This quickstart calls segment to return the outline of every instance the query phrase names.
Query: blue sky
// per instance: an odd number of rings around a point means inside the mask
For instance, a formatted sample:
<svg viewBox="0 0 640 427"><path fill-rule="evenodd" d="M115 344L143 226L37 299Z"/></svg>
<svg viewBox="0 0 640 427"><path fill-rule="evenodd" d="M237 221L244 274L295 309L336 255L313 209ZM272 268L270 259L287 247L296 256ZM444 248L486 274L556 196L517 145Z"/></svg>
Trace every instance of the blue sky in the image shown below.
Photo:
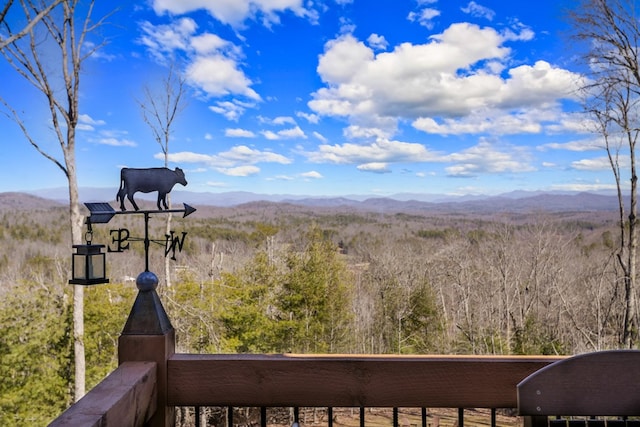
<svg viewBox="0 0 640 427"><path fill-rule="evenodd" d="M108 43L85 63L80 99L81 119L77 140L78 183L82 187L118 187L120 167L162 167L160 150L135 101L143 99L143 87L159 90L171 57L186 80L188 104L175 121L170 147L170 167L184 168L191 191L248 191L273 194L340 195L359 194L386 195L403 192L449 194L495 194L517 190L604 190L613 188L613 179L601 143L589 133L575 92L580 83L578 55L566 37L567 26L563 16L569 1L505 2L501 0L154 0L146 2L101 2L97 16L119 7L89 43ZM3 154L0 158L0 191L33 190L67 185L63 173L30 146L14 122L0 114ZM0 96L22 112L38 141L56 157L61 158L41 95L33 91L0 57Z"/></svg>

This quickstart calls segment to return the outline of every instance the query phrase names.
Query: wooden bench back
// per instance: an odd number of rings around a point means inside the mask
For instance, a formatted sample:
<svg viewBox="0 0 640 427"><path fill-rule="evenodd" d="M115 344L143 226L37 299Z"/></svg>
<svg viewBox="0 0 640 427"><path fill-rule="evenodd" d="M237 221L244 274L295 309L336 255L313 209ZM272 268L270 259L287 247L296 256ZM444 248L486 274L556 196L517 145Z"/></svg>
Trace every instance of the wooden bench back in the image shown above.
<svg viewBox="0 0 640 427"><path fill-rule="evenodd" d="M582 354L553 363L531 374L517 385L517 397L519 414L528 417L535 417L538 419L532 424L537 425L548 416L640 416L640 350L614 350ZM529 424L525 418L525 424Z"/></svg>

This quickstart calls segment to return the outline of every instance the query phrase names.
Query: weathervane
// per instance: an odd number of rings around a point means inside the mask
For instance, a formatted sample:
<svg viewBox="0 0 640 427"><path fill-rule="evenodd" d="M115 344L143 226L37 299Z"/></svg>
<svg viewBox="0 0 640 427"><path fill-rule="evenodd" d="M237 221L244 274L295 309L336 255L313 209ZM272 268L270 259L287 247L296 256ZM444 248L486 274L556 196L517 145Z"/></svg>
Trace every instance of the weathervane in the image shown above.
<svg viewBox="0 0 640 427"><path fill-rule="evenodd" d="M183 219L197 210L184 202L183 209L168 209L166 197L176 183L187 185L184 173L179 167L174 170L163 168L136 169L122 168L120 187L115 200L120 202L121 211L116 211L108 202L84 203L91 214L86 218L87 232L85 236L86 244L73 246L76 251L72 258L72 277L69 284L90 285L110 282L105 276L105 254L101 250L106 245L95 245L91 244L92 234L92 224L99 224L108 223L115 215L128 214L144 214L145 226L144 238L131 237L128 229L122 228L109 230L115 248L108 246L108 252L123 252L128 249L130 241L143 241L145 250L145 270L139 277L137 281L148 282L154 282L153 287L157 286L157 277L149 271L149 248L151 242L165 244L165 257L171 254L171 259L176 260L175 255L176 251L181 252L183 247L185 238L187 233L183 231L179 236L171 229L164 240L152 240L149 236L149 219L152 214L183 213ZM134 200L133 195L137 192L148 193L158 191L157 210L140 210ZM124 201L125 195L134 207L135 211L126 211Z"/></svg>

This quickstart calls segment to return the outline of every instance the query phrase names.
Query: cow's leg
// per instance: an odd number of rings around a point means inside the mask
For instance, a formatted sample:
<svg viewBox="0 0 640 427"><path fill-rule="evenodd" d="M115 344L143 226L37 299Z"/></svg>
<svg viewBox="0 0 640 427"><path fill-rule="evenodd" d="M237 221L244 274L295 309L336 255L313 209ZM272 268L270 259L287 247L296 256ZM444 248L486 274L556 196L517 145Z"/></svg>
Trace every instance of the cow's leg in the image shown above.
<svg viewBox="0 0 640 427"><path fill-rule="evenodd" d="M128 192L127 197L131 203L135 210L136 211L140 210L139 209L139 208L135 201L133 197L133 193L129 193Z"/></svg>
<svg viewBox="0 0 640 427"><path fill-rule="evenodd" d="M167 193L163 193L162 197L161 199L165 210L168 210L167 197Z"/></svg>
<svg viewBox="0 0 640 427"><path fill-rule="evenodd" d="M115 199L120 201L120 207L121 211L126 211L126 208L124 203L125 199L125 192L122 188L118 193Z"/></svg>
<svg viewBox="0 0 640 427"><path fill-rule="evenodd" d="M164 195L159 191L158 190L157 205L158 210L162 210L161 203L162 200Z"/></svg>

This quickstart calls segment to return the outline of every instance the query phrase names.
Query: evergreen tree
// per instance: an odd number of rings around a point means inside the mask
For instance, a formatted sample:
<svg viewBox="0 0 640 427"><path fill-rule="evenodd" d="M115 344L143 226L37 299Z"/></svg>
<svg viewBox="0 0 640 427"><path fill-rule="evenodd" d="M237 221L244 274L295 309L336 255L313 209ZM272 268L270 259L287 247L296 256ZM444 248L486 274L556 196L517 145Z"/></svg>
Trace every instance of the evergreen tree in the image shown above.
<svg viewBox="0 0 640 427"><path fill-rule="evenodd" d="M225 291L225 297L226 303L222 309L221 318L225 333L224 344L225 350L242 353L252 353L271 352L276 350L274 332L275 324L274 309L274 298L279 276L275 265L269 263L267 253L262 251L257 253L253 261L249 264L237 275L227 273L222 276L222 285Z"/></svg>
<svg viewBox="0 0 640 427"><path fill-rule="evenodd" d="M0 305L0 379L0 426L19 425L44 425L64 410L71 402L71 393L73 381L73 350L71 324L70 289L39 287L27 283L16 286Z"/></svg>
<svg viewBox="0 0 640 427"><path fill-rule="evenodd" d="M278 301L280 317L279 332L281 339L282 351L312 353L338 352L344 350L348 335L350 299L348 297L348 287L349 276L345 264L340 260L336 245L330 240L324 237L321 230L313 226L306 235L307 243L301 252L291 249L286 257L286 269Z"/></svg>

